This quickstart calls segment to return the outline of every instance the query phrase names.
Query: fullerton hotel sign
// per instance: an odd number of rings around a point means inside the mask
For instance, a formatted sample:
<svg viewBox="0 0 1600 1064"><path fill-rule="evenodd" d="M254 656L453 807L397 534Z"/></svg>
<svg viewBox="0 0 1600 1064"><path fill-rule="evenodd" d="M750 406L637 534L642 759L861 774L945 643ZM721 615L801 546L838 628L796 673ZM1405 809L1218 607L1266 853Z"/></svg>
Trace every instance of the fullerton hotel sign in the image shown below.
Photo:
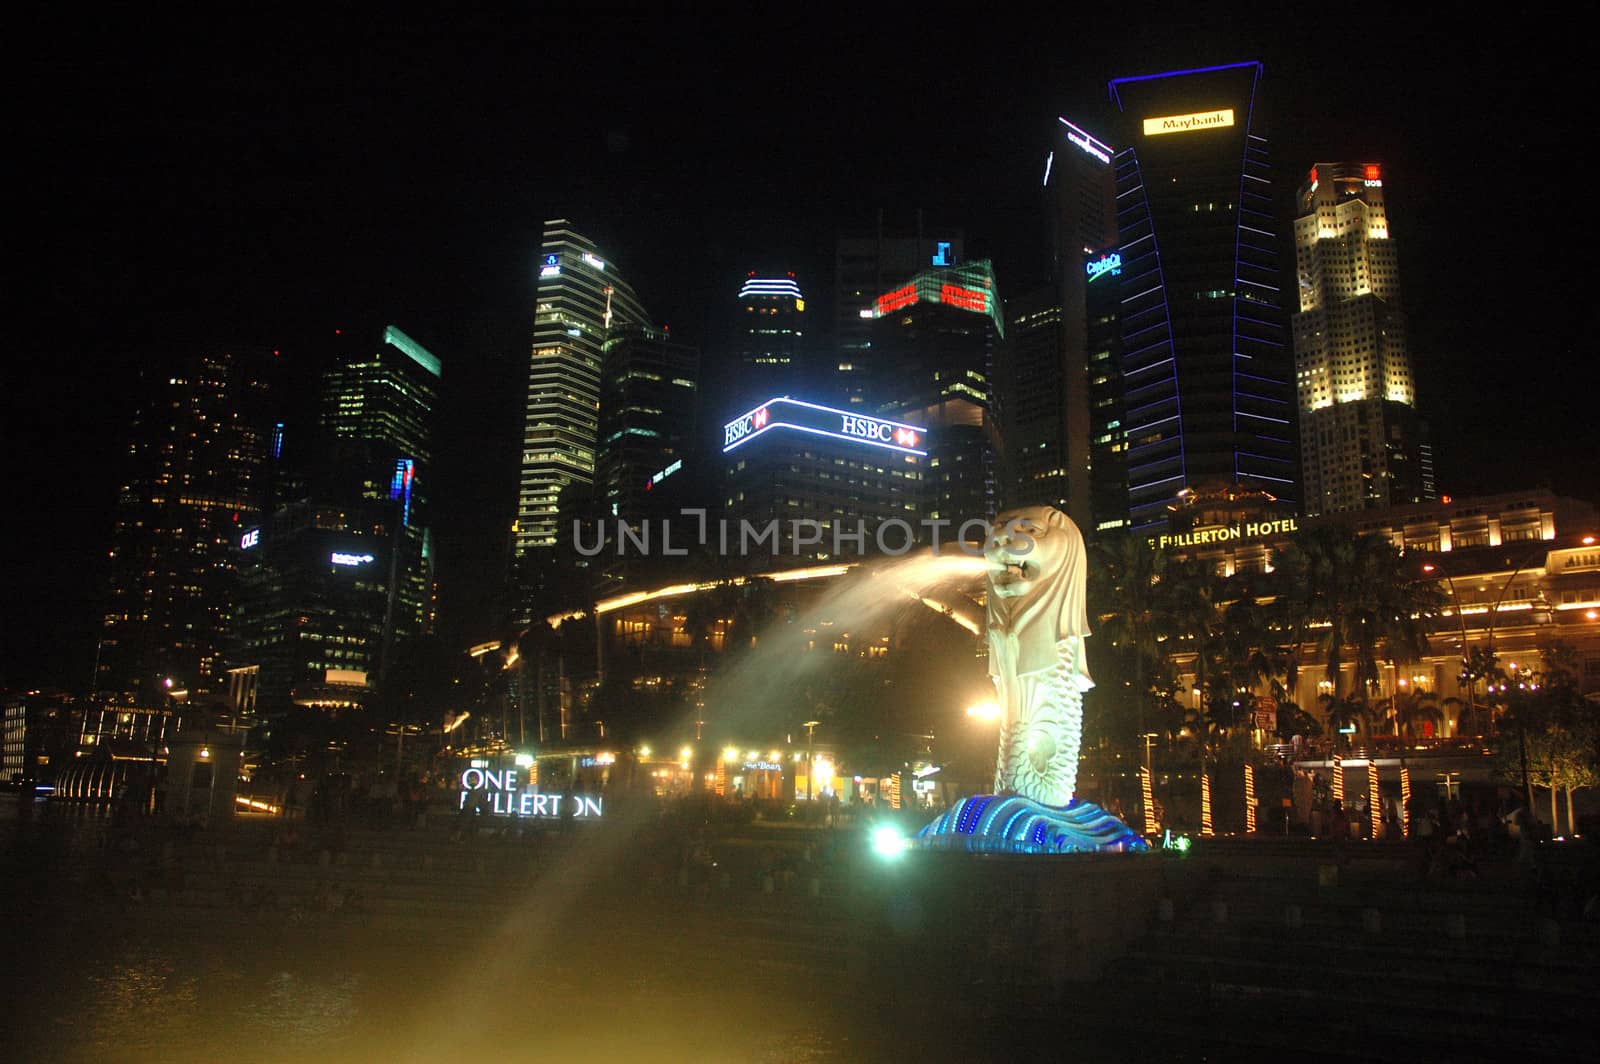
<svg viewBox="0 0 1600 1064"><path fill-rule="evenodd" d="M1201 528L1179 535L1160 535L1148 539L1159 549L1197 547L1292 533L1298 531L1297 519L1290 518L1234 523L1229 525Z"/></svg>

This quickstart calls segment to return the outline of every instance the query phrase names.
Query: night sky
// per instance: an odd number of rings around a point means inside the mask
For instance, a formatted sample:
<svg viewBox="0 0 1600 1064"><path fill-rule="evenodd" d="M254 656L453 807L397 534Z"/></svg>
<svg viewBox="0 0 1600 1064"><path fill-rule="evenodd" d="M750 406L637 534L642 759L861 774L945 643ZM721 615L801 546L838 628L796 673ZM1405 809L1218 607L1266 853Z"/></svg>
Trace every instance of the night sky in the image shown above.
<svg viewBox="0 0 1600 1064"><path fill-rule="evenodd" d="M1058 113L1096 127L1107 78L1258 57L1266 63L1273 159L1283 194L1319 159L1382 162L1423 413L1433 422L1441 491L1462 495L1533 486L1600 498L1592 413L1599 386L1578 232L1585 61L1554 25L1484 26L1301 5L1251 19L1221 5L1106 5L1099 19L1060 4L1055 24L995 6L948 12L902 6L891 16L797 14L800 8L647 18L587 8L449 23L265 8L269 19L162 23L160 9L12 28L21 67L12 128L14 316L23 323L3 373L9 472L0 686L87 686L110 541L116 465L138 366L209 344L274 347L309 372L334 327L373 336L392 320L432 349L446 365L437 493L443 636L455 644L496 634L485 604L513 501L541 221L563 215L594 237L677 338L710 345L747 269L793 269L826 316L833 239L840 229L866 228L880 207L890 225L911 226L916 215L966 231L968 257L993 257L1002 295L1034 280L1045 251L1038 184Z"/></svg>

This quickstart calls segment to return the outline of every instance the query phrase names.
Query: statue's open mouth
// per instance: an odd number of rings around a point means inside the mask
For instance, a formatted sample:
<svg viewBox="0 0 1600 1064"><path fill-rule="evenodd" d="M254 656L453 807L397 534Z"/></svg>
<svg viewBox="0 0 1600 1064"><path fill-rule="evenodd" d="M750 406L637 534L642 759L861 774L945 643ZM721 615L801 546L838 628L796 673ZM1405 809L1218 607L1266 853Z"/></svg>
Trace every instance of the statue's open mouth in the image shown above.
<svg viewBox="0 0 1600 1064"><path fill-rule="evenodd" d="M1025 561L1008 561L997 567L995 571L996 576L1004 576L1006 582L1023 581L1031 579L1037 574L1037 565L1031 565Z"/></svg>

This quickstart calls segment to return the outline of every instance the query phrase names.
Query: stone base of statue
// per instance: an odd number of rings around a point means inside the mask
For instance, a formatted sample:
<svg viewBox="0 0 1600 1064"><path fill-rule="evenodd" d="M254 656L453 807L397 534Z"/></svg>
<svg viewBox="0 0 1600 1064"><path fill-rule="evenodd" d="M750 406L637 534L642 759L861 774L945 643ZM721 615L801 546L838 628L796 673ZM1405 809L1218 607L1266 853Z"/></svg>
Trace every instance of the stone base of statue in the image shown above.
<svg viewBox="0 0 1600 1064"><path fill-rule="evenodd" d="M920 849L953 850L977 853L1070 853L1139 851L1149 849L1147 842L1115 816L1093 803L1075 799L1063 807L1049 806L1018 795L975 795L960 800L919 832L912 845Z"/></svg>

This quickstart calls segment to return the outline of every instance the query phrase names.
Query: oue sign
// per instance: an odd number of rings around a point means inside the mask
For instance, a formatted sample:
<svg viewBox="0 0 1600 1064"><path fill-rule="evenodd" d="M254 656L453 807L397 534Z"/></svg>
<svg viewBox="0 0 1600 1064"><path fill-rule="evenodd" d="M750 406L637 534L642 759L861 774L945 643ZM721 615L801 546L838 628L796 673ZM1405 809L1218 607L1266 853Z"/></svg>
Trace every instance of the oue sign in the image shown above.
<svg viewBox="0 0 1600 1064"><path fill-rule="evenodd" d="M487 799L485 811L496 815L554 819L564 816L563 801L570 802L570 814L575 819L599 819L603 812L603 798L574 795L544 794L532 788L518 789L518 769L496 770L472 767L465 770L461 776L458 808L465 809L473 795L483 793Z"/></svg>

